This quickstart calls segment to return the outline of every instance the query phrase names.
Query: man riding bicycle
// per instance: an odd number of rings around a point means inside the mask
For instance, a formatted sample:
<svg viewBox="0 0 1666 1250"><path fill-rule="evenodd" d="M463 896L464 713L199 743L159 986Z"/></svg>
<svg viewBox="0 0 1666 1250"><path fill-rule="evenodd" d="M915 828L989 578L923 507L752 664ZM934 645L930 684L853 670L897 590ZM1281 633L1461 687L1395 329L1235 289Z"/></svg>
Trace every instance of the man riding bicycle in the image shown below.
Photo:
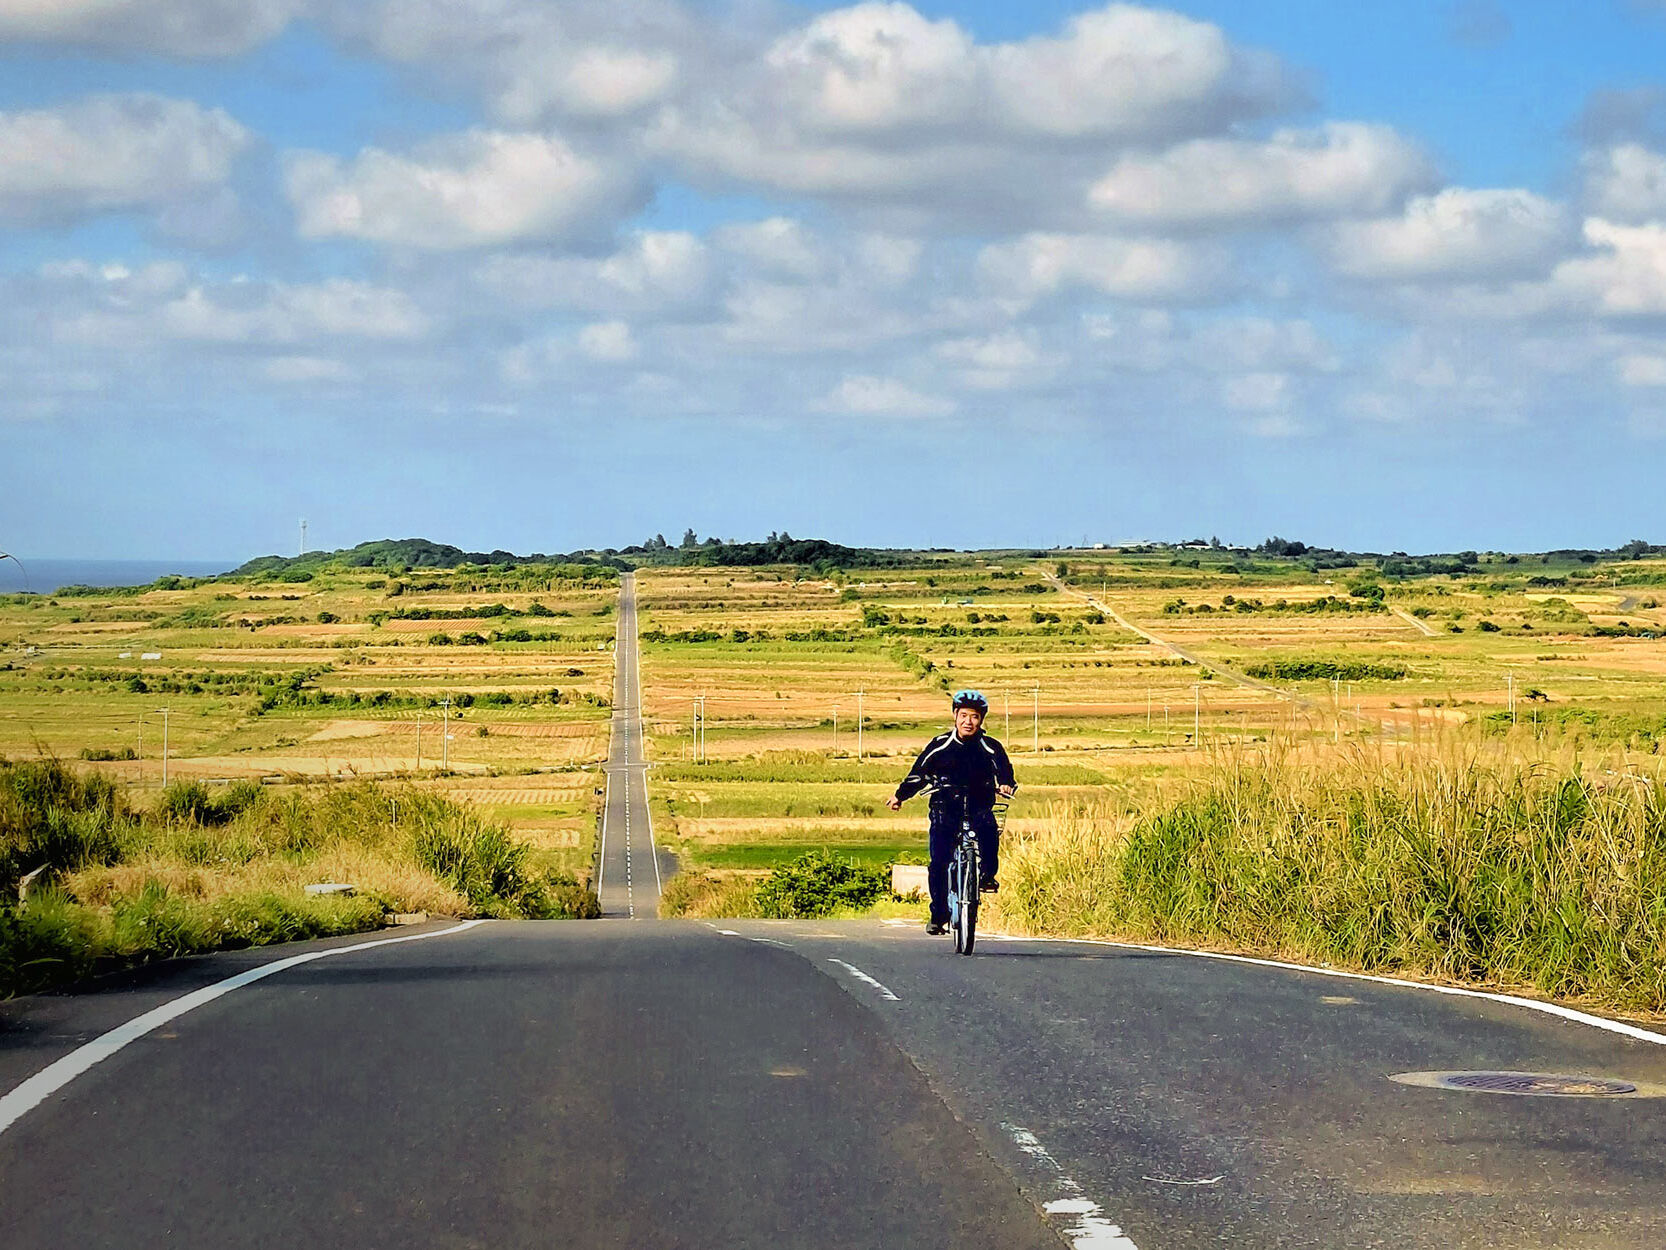
<svg viewBox="0 0 1666 1250"><path fill-rule="evenodd" d="M989 701L977 690L960 690L951 699L955 727L929 741L887 805L893 811L900 810L902 803L929 785L933 787L930 810L928 887L930 896L929 934L946 933L949 916L947 901L949 863L955 852L963 811L977 836L982 891L997 891L999 829L992 809L997 795L1008 798L1017 790L1011 763L1001 743L983 732L982 727Z"/></svg>

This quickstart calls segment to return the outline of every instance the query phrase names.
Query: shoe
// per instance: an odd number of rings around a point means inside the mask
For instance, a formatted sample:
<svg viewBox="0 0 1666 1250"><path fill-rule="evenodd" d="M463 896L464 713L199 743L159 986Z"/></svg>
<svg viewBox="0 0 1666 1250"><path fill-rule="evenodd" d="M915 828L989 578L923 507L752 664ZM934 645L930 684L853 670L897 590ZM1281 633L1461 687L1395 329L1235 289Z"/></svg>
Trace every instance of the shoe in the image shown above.
<svg viewBox="0 0 1666 1250"><path fill-rule="evenodd" d="M999 882L993 877L987 877L980 880L980 892L985 893L997 893L999 890Z"/></svg>
<svg viewBox="0 0 1666 1250"><path fill-rule="evenodd" d="M933 921L927 923L925 932L929 935L934 936L944 935L949 932L947 924L941 922Z"/></svg>

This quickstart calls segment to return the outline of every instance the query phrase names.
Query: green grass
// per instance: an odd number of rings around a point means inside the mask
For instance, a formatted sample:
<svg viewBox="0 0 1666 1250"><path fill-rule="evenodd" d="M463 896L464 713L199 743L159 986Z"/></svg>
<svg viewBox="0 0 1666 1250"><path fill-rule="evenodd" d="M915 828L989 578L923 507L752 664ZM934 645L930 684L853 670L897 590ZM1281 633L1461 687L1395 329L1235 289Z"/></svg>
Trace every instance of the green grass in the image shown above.
<svg viewBox="0 0 1666 1250"><path fill-rule="evenodd" d="M1113 935L1150 941L1213 945L1378 971L1408 972L1463 982L1531 987L1543 994L1645 1013L1666 1010L1666 779L1659 773L1613 776L1570 759L1532 758L1517 744L1513 748L1449 747L1433 755L1382 756L1371 751L1307 764L1285 756L1220 758L1177 797L1154 803L1131 818L1092 808L1061 811L1046 832L1015 840L1003 858L1001 921L1034 932Z"/></svg>

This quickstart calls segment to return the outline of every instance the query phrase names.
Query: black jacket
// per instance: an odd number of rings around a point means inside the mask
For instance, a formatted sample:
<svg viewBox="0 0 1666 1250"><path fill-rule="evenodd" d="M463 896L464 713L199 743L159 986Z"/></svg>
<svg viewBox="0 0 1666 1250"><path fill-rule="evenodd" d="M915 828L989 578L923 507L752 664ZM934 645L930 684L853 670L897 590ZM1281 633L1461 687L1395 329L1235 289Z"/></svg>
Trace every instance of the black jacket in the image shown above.
<svg viewBox="0 0 1666 1250"><path fill-rule="evenodd" d="M1016 786L1011 762L1002 744L980 730L972 739L962 740L951 730L932 739L921 752L907 776L896 790L896 798L905 801L930 784L944 784L965 790L974 804L988 807L995 801L997 785Z"/></svg>

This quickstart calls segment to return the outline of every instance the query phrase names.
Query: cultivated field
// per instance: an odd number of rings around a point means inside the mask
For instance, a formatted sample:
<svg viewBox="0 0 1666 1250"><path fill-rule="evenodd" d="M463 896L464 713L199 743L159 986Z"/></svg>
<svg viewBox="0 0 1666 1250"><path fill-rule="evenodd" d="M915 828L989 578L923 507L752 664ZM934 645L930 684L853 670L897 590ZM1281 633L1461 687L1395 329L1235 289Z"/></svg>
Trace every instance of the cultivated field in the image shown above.
<svg viewBox="0 0 1666 1250"><path fill-rule="evenodd" d="M1219 551L928 554L888 569L644 567L639 573L644 701L657 829L690 867L755 872L824 845L873 864L921 854L923 803L893 815L882 804L922 742L946 723L946 693L972 685L992 696L989 729L1009 745L1023 786L1008 825L1015 833L1045 828L1060 804L1136 812L1164 787L1208 768L1223 750L1278 745L1316 753L1352 745L1403 752L1451 733L1592 745L1635 768L1666 738L1666 561L1483 556L1445 573L1332 566ZM266 579L0 599L0 756L86 760L141 802L159 788L165 707L170 778L256 779L287 786L338 778L400 779L477 805L541 848L551 867L587 871L595 829L597 769L606 754L617 582L610 570L536 567L398 571L332 570L294 582ZM703 698L701 759L694 758L693 721Z"/></svg>
<svg viewBox="0 0 1666 1250"><path fill-rule="evenodd" d="M46 755L87 763L120 784L136 806L161 787L164 729L169 779L258 780L287 787L338 778L402 779L436 793L470 801L538 848L548 867L587 873L595 825L597 769L606 754L617 582L611 571L533 568L321 572L304 581L184 582L167 588L0 597L0 758Z"/></svg>
<svg viewBox="0 0 1666 1250"><path fill-rule="evenodd" d="M1315 754L1364 746L1405 753L1462 735L1591 745L1632 767L1665 740L1666 562L1480 557L1461 571L1394 578L1374 566L1326 568L1226 552L1165 550L1159 554L1037 553L926 557L906 568L821 574L802 569L650 568L639 573L645 713L656 767L650 784L660 831L691 867L756 872L815 846L880 863L923 851L923 804L892 815L882 804L922 743L946 724L946 692L965 685L983 689L994 702L987 728L1009 745L1022 786L1008 829L1035 832L1072 804L1134 812L1177 781L1206 772L1227 752L1277 746ZM695 759L695 703L704 698L703 758Z"/></svg>

